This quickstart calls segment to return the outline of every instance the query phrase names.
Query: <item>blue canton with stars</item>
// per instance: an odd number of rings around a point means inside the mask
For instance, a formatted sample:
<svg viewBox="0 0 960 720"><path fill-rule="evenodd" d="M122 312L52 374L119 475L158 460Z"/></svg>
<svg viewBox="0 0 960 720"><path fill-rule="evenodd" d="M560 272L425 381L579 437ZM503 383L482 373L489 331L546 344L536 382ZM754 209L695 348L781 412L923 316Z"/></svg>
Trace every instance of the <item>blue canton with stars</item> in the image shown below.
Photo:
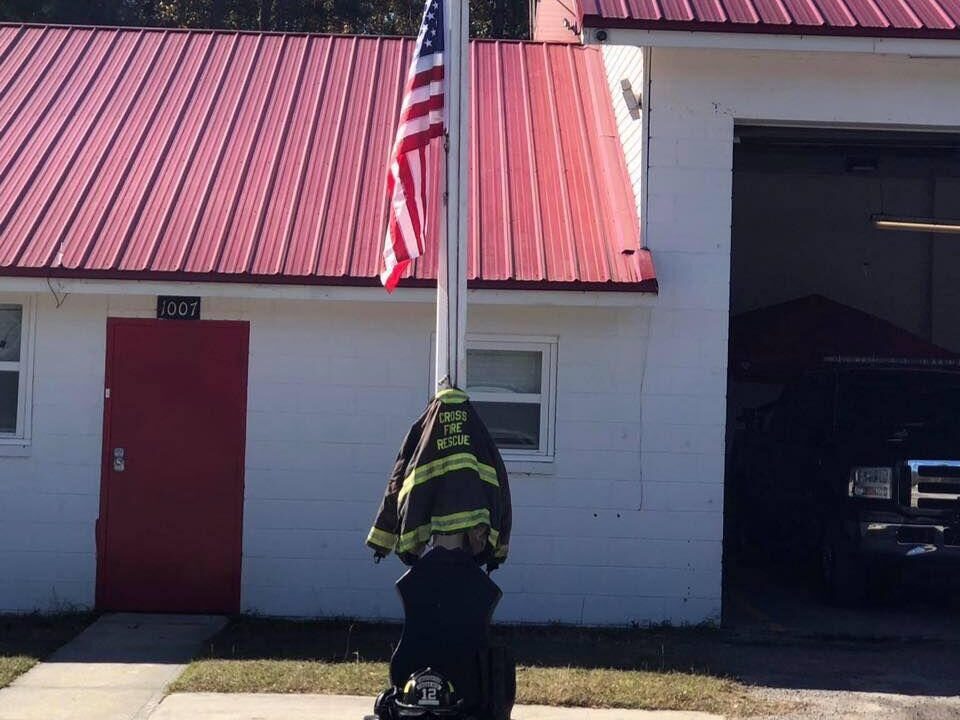
<svg viewBox="0 0 960 720"><path fill-rule="evenodd" d="M444 37L443 8L444 0L430 0L426 8L420 30L420 57L444 51Z"/></svg>

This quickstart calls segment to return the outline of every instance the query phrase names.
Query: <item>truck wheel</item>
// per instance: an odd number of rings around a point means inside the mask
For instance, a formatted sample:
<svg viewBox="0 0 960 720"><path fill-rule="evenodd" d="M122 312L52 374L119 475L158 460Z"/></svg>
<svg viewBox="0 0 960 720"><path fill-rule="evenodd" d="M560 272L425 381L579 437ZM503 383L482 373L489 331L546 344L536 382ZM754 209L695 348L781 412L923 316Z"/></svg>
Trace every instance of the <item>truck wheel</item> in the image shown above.
<svg viewBox="0 0 960 720"><path fill-rule="evenodd" d="M862 605L866 599L867 583L867 570L862 560L858 558L852 545L848 539L834 535L826 538L823 544L821 554L822 576L827 601L831 604L846 607L854 607Z"/></svg>

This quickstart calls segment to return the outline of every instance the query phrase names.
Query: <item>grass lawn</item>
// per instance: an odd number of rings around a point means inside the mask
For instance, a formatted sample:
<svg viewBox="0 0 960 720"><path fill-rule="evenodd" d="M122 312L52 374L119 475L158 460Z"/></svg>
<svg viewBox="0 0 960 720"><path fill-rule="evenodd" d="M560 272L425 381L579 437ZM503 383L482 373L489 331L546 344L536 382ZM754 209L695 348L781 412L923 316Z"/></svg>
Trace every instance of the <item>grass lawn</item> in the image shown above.
<svg viewBox="0 0 960 720"><path fill-rule="evenodd" d="M39 615L0 615L0 688L4 687L75 636L93 620L92 614L64 614L51 616Z"/></svg>
<svg viewBox="0 0 960 720"><path fill-rule="evenodd" d="M736 717L775 712L775 708L754 698L743 684L714 673L690 659L695 653L692 649L717 631L706 629L672 629L613 631L553 627L545 628L495 628L494 636L510 644L518 660L518 703L587 707L603 707L707 711ZM387 662L401 630L395 625L340 621L304 622L239 618L218 634L171 688L170 692L260 692L374 695L387 685Z"/></svg>

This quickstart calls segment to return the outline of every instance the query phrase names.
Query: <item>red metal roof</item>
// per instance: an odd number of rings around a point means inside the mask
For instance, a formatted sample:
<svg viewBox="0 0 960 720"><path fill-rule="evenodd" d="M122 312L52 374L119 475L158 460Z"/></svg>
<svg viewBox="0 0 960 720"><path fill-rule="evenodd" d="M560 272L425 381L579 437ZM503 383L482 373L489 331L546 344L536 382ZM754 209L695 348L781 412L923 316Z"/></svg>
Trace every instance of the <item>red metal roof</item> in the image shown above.
<svg viewBox="0 0 960 720"><path fill-rule="evenodd" d="M960 39L960 0L578 0L581 23L585 26L620 27L647 29L837 35L879 37L904 37Z"/></svg>
<svg viewBox="0 0 960 720"><path fill-rule="evenodd" d="M0 25L0 274L224 280L310 284L376 284L387 213L384 180L412 39L166 30ZM641 248L635 205L616 128L600 54L596 49L535 43L478 42L472 43L473 115L469 275L473 286L499 287L656 290L650 254ZM429 284L435 277L435 243L415 268L412 284Z"/></svg>

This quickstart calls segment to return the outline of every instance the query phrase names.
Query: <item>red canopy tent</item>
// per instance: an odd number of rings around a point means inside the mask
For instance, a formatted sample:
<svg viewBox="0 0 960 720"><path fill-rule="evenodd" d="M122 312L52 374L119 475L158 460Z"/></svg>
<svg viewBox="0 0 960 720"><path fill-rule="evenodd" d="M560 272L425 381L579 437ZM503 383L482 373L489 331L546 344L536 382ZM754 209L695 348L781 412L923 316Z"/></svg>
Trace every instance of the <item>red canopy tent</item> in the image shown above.
<svg viewBox="0 0 960 720"><path fill-rule="evenodd" d="M732 377L741 381L781 383L830 356L926 359L954 359L960 356L925 340L885 320L819 295L812 295L740 314L731 318L729 363Z"/></svg>

